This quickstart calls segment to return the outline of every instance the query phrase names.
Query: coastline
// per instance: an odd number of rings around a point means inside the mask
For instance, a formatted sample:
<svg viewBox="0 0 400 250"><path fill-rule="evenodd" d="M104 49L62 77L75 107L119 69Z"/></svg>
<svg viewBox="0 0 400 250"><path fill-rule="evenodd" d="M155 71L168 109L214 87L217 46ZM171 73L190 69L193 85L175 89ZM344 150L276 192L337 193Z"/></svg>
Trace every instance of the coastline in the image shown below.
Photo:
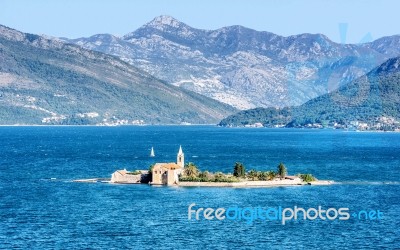
<svg viewBox="0 0 400 250"><path fill-rule="evenodd" d="M72 124L67 124L63 125L59 124L0 124L0 127L142 127L151 126L158 127L162 126L169 127L174 127L172 126L179 127L202 126L219 127L215 124L117 124L113 125L97 124L84 124L80 125Z"/></svg>
<svg viewBox="0 0 400 250"><path fill-rule="evenodd" d="M185 187L274 187L291 186L314 185L322 186L323 185L332 185L335 181L327 180L319 180L311 182L307 182L291 180L276 180L272 181L252 181L230 182L180 182L176 186Z"/></svg>
<svg viewBox="0 0 400 250"><path fill-rule="evenodd" d="M318 130L342 132L346 133L350 132L357 133L400 133L400 130L356 130L337 129L331 128L295 128L277 127L279 128L271 127L248 127L240 126L234 127L224 126L220 126L216 124L134 124L112 125L97 124L77 125L62 125L40 124L1 124L0 127L215 127L233 129L260 129L283 130L313 130L318 131Z"/></svg>
<svg viewBox="0 0 400 250"><path fill-rule="evenodd" d="M274 187L295 186L300 186L309 185L320 186L331 185L335 183L334 181L330 180L319 180L311 182L304 182L300 180L290 180L286 179L284 180L262 181L251 181L229 182L180 182L172 186L183 187L249 187L253 188L262 187ZM145 184L147 183L119 182L112 182L107 178L90 178L86 179L76 179L71 182L84 183L100 183L121 184Z"/></svg>

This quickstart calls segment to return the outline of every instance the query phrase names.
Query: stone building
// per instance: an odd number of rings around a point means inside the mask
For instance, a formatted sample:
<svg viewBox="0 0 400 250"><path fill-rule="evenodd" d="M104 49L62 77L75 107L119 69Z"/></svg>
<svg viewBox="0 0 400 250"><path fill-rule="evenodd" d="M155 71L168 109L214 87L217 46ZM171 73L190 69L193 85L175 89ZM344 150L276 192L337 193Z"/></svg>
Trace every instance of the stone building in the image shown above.
<svg viewBox="0 0 400 250"><path fill-rule="evenodd" d="M173 185L178 184L179 180L179 176L182 172L184 168L184 154L182 150L182 147L180 146L177 156L177 162L175 163L156 163L153 168L152 173L152 179L151 184L154 185Z"/></svg>
<svg viewBox="0 0 400 250"><path fill-rule="evenodd" d="M112 174L110 182L113 183L127 184L146 183L146 179L148 179L148 171L146 170L139 170L135 172L139 172L138 174L134 174L130 172L125 169L121 170L117 170Z"/></svg>

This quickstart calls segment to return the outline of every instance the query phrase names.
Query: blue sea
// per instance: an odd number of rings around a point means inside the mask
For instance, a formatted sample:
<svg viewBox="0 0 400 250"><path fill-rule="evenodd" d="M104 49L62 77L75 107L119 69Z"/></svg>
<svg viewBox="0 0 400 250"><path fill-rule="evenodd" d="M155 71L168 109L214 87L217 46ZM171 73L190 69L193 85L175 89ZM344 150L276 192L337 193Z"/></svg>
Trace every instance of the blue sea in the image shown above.
<svg viewBox="0 0 400 250"><path fill-rule="evenodd" d="M384 133L350 132L339 130L224 128L209 126L152 126L128 127L0 127L0 249L70 249L91 248L114 249L124 248L137 249L360 249L400 249L400 133ZM337 184L326 186L300 186L267 188L159 187L145 185L119 185L104 183L75 183L74 179L98 177L109 178L116 169L147 169L153 162L174 162L180 145L184 150L186 162L192 161L202 170L232 172L235 162L242 162L248 169L275 170L281 161L285 164L290 174L311 173L322 180L334 180ZM304 208L348 208L351 213L378 211L384 215L379 218L351 217L347 220L307 220L301 219L288 221L283 226L280 220L244 219L227 220L188 219L188 205L196 203L196 208L263 208L292 208L296 206ZM152 146L155 150L156 158L148 157Z"/></svg>

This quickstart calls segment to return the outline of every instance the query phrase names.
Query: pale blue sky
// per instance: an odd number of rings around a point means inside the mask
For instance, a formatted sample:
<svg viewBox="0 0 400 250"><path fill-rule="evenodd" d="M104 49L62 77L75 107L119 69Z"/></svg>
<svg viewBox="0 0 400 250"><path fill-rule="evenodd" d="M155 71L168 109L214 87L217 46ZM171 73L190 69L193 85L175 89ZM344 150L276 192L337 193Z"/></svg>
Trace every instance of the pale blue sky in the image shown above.
<svg viewBox="0 0 400 250"><path fill-rule="evenodd" d="M93 35L99 33L108 33L116 35L123 35L134 30L159 15L170 15L196 28L209 29L215 29L225 26L238 24L261 31L268 31L285 36L303 33L323 33L336 42L342 41L339 30L340 23L347 23L346 43L359 43L368 33L375 39L389 35L400 34L400 16L398 12L400 8L400 1L390 0L339 0L335 1L321 0L212 0L112 0L35 0L0 0L0 24L8 26L25 32L62 37L74 38Z"/></svg>

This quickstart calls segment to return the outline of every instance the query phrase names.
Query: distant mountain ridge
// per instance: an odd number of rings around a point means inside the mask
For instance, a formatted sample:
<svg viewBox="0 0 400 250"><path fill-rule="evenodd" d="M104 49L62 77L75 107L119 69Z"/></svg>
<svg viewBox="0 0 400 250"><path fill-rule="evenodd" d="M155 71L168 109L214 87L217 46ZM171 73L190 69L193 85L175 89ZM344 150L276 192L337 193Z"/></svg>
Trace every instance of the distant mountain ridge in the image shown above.
<svg viewBox="0 0 400 250"><path fill-rule="evenodd" d="M298 105L318 96L334 90L354 80L390 58L400 55L400 36L385 37L372 42L359 45L334 43L322 34L303 34L286 37L263 31L257 31L241 26L231 26L213 30L204 30L193 28L169 16L159 16L136 30L120 38L106 34L83 38L64 40L92 50L114 55L173 85L180 86L242 109L257 107L280 107Z"/></svg>
<svg viewBox="0 0 400 250"><path fill-rule="evenodd" d="M239 112L224 119L220 122L220 126L242 126L260 123L269 127L277 126L298 127L315 127L325 126L338 127L359 126L363 129L400 129L400 57L396 57L388 60L365 75L331 93L323 95L311 100L300 106L280 109L266 108L260 108L249 110Z"/></svg>
<svg viewBox="0 0 400 250"><path fill-rule="evenodd" d="M229 106L187 90L170 85L127 63L114 56L109 55L85 49L76 45L66 44L60 40L47 38L32 34L23 33L0 25L0 124L6 125L19 124L103 124L107 125L128 124L149 124L214 123L225 116L234 112L233 108Z"/></svg>

